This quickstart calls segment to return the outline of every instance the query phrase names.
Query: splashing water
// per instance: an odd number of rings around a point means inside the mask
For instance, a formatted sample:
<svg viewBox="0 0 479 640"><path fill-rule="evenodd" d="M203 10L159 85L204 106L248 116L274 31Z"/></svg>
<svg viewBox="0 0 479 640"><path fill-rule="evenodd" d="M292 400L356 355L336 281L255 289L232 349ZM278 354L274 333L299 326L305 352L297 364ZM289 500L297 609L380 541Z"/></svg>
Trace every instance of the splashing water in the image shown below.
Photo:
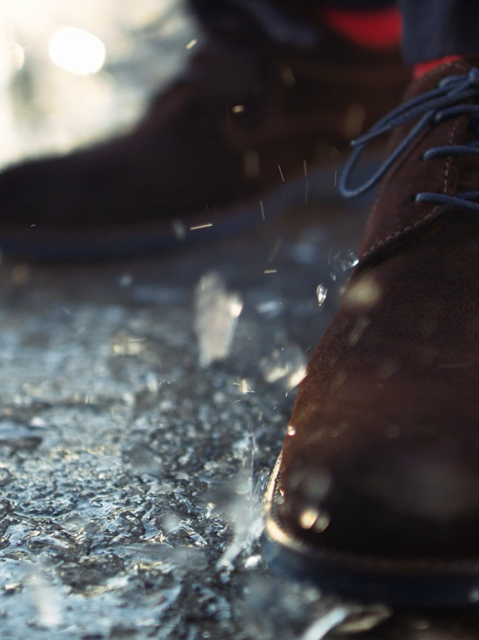
<svg viewBox="0 0 479 640"><path fill-rule="evenodd" d="M342 249L333 254L329 261L330 273L331 280L335 281L342 277L355 267L356 267L359 262L358 258L352 250L348 249Z"/></svg>
<svg viewBox="0 0 479 640"><path fill-rule="evenodd" d="M323 284L319 284L316 290L316 294L319 306L323 305L326 299L328 292L328 290Z"/></svg>
<svg viewBox="0 0 479 640"><path fill-rule="evenodd" d="M34 604L37 612L38 625L42 628L51 629L60 625L63 617L62 612L62 606L59 587L57 586L53 587L46 581L41 573L35 573L30 577L30 582Z"/></svg>
<svg viewBox="0 0 479 640"><path fill-rule="evenodd" d="M202 277L196 288L195 295L195 328L198 339L200 354L200 364L205 367L216 361L222 360L228 357L237 323L243 308L242 298L236 293L228 293L225 283L219 274L215 272L211 272Z"/></svg>
<svg viewBox="0 0 479 640"><path fill-rule="evenodd" d="M262 358L259 362L259 368L265 380L269 383L273 383L280 382L287 390L291 390L301 382L306 373L306 356L298 345L292 343L288 343L283 346L275 349L271 352L269 356Z"/></svg>
<svg viewBox="0 0 479 640"><path fill-rule="evenodd" d="M254 544L259 538L263 530L262 499L269 474L269 470L265 470L261 473L255 488L253 480L254 456L255 443L254 435L250 432L243 442L239 443L240 447L244 447L244 456L243 467L232 483L233 495L225 510L225 515L232 524L234 528L233 538L231 542L226 548L217 563L217 569L232 570L236 559L243 552L250 555Z"/></svg>

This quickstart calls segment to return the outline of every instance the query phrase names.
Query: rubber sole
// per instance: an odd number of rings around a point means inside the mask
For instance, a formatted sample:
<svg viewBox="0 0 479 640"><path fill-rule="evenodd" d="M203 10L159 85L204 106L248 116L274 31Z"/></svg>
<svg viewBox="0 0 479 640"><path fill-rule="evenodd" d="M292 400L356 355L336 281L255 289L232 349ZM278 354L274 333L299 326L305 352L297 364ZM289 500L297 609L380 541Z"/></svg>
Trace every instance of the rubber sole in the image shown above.
<svg viewBox="0 0 479 640"><path fill-rule="evenodd" d="M473 606L479 604L479 560L473 559L469 562L462 559L458 561L435 559L402 559L354 555L309 545L295 537L283 528L275 513L275 495L280 463L280 458L272 474L264 500L265 529L262 542L264 559L271 571L284 577L312 584L325 593L333 594L345 599L367 603L381 603L398 607L428 608Z"/></svg>
<svg viewBox="0 0 479 640"><path fill-rule="evenodd" d="M208 213L188 214L182 219L168 219L161 222L88 227L74 229L42 228L41 223L26 229L0 227L0 250L5 256L30 260L69 261L108 260L173 250L240 233L275 216L291 207L313 201L337 203L341 200L336 187L337 175L341 165L328 167L309 176L286 182L260 200L250 201L241 205ZM371 159L366 166L366 171L377 165L377 159Z"/></svg>

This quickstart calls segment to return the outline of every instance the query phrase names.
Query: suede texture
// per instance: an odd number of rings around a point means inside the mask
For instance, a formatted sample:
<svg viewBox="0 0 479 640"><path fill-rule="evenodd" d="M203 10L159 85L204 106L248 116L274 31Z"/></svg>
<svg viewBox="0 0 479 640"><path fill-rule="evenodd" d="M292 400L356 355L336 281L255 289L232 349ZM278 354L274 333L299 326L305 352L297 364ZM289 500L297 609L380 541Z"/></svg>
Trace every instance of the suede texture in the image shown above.
<svg viewBox="0 0 479 640"><path fill-rule="evenodd" d="M479 187L479 159L470 157L421 160L424 150L440 145L465 143L474 137L467 127L467 118L460 116L430 128L403 156L384 179L365 234L360 261L348 283L338 315L316 349L299 390L288 435L285 440L275 510L282 527L292 535L330 553L343 552L376 557L379 565L386 558L417 560L439 559L450 561L479 558L479 215L465 210L411 201L415 193L423 191L452 194ZM431 88L444 76L466 72L472 63L445 65L412 84L409 97ZM404 129L393 136L392 147L406 134Z"/></svg>
<svg viewBox="0 0 479 640"><path fill-rule="evenodd" d="M439 158L424 162L422 158L425 151L434 147L468 142L475 138L468 130L468 116L463 116L452 121L447 120L426 130L390 171L381 185L379 195L371 212L365 232L360 253L363 259L372 259L404 240L419 227L427 224L441 214L440 207L432 207L427 203L417 203L411 208L411 200L419 192L443 193L450 195L477 187L477 173L479 169L479 157ZM470 68L474 61L463 60L446 64L433 70L412 84L405 96L406 100L414 96L434 88L440 79L446 75L465 74ZM406 125L395 132L389 143L389 149L394 148L404 137L411 125ZM415 170L410 169L414 164Z"/></svg>
<svg viewBox="0 0 479 640"><path fill-rule="evenodd" d="M191 214L204 214L207 223L208 211L221 210L259 197L282 184L279 166L286 181L302 175L306 160L309 172L335 159L349 147L349 140L392 107L402 94L409 77L397 51L380 54L361 49L324 28L318 46L303 50L268 40L258 25L235 23L233 28L210 32L202 50L191 59L182 77L154 100L144 119L133 132L120 138L58 158L45 158L7 169L0 176L0 226L29 232L32 224L44 230L98 228L112 225L182 219Z"/></svg>

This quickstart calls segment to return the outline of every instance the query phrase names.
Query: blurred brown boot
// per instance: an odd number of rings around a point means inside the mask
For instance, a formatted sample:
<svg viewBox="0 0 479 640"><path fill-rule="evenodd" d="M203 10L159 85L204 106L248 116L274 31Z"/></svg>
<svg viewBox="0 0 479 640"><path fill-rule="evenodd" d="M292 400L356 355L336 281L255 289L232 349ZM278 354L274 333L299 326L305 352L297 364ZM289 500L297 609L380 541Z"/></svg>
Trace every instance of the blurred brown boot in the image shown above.
<svg viewBox="0 0 479 640"><path fill-rule="evenodd" d="M266 500L266 556L274 569L315 581L322 589L355 599L407 605L465 605L479 600L479 265L479 71L477 58L440 66L412 84L405 103L358 142L358 151L379 132L398 128L390 143L391 156L371 183L383 176L379 197L370 216L358 266L349 281L339 313L312 357L306 378L301 385L279 463L273 475ZM349 196L348 176L358 158L357 154L348 165L341 189Z"/></svg>
<svg viewBox="0 0 479 640"><path fill-rule="evenodd" d="M338 162L338 157L348 149L349 141L397 103L409 76L401 61L399 50L379 53L356 45L326 28L303 26L305 33L298 36L307 46L276 40L252 12L244 11L236 17L210 26L203 49L191 59L184 74L154 100L145 118L131 134L66 156L30 161L0 173L0 249L5 253L24 257L53 259L100 258L162 250L185 242L205 240L262 220L293 201L304 202L308 187L317 177L318 171Z"/></svg>

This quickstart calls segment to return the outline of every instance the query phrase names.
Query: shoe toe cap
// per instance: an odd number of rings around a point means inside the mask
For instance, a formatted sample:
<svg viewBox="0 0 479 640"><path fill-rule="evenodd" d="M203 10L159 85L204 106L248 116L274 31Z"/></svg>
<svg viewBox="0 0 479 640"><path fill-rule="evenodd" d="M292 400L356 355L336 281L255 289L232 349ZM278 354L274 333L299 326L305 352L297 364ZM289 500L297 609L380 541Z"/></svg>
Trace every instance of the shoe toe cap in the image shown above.
<svg viewBox="0 0 479 640"><path fill-rule="evenodd" d="M276 498L277 515L293 535L316 546L356 553L378 554L399 557L438 557L479 556L479 467L474 466L472 459L456 451L430 447L421 447L409 442L409 445L377 446L361 450L356 456L350 451L342 457L316 461L311 451L303 457L292 457L282 465Z"/></svg>

